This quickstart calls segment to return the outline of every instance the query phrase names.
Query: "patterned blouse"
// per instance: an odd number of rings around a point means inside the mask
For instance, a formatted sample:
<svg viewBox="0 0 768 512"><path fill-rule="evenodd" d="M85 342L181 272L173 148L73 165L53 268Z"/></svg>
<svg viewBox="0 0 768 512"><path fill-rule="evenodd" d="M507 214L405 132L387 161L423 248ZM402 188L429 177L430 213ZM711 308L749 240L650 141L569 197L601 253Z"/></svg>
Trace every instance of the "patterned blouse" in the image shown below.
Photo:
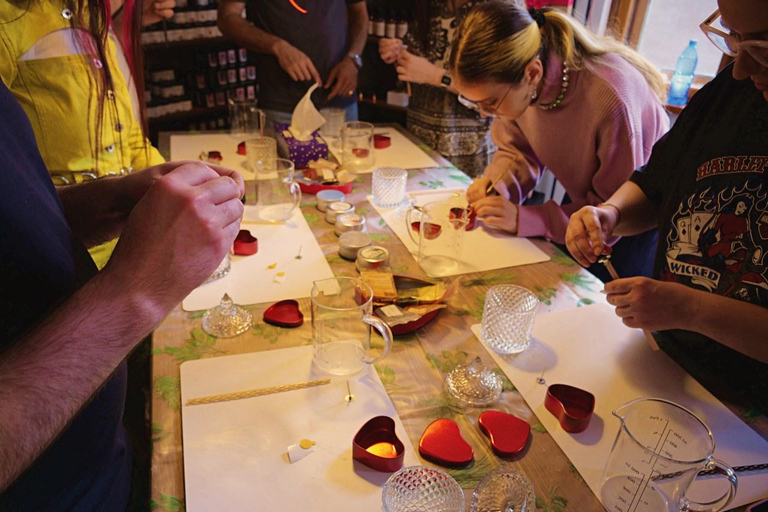
<svg viewBox="0 0 768 512"><path fill-rule="evenodd" d="M407 115L407 127L414 135L444 156L456 166L471 176L481 175L495 149L489 135L490 119L483 119L477 112L465 107L458 102L456 95L439 87L414 82ZM452 41L457 25L472 8L486 0L471 0L457 8L457 17L449 9L446 0L431 0L440 13L439 17L432 18L429 29L429 48L422 48L419 41L410 32L405 36L404 41L412 52L422 56L438 66L446 67Z"/></svg>

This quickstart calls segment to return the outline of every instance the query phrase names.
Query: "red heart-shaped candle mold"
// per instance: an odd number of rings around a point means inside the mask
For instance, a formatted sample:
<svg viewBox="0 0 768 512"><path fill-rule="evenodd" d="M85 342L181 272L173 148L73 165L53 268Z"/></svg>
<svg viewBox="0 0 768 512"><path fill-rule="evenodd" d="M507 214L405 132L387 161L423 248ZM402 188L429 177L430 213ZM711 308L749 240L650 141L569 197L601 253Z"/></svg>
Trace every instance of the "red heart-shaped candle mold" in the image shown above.
<svg viewBox="0 0 768 512"><path fill-rule="evenodd" d="M480 428L490 439L492 448L497 455L504 457L508 457L516 455L526 446L531 430L530 425L526 422L512 415L499 411L493 410L489 410L484 412L480 415L478 420Z"/></svg>
<svg viewBox="0 0 768 512"><path fill-rule="evenodd" d="M579 388L564 384L552 384L548 389L544 404L547 410L555 416L564 430L570 433L578 433L584 431L589 425L595 406L595 398L593 394Z"/></svg>
<svg viewBox="0 0 768 512"><path fill-rule="evenodd" d="M297 327L303 324L304 317L299 308L298 301L291 299L287 299L275 303L265 310L263 316L264 322L274 325L284 327Z"/></svg>
<svg viewBox="0 0 768 512"><path fill-rule="evenodd" d="M233 252L237 255L252 255L258 253L258 239L251 234L249 230L240 230L233 244Z"/></svg>
<svg viewBox="0 0 768 512"><path fill-rule="evenodd" d="M387 472L394 472L402 468L404 457L404 446L395 433L395 421L389 416L377 416L365 423L356 434L353 440L353 458L361 463L378 471Z"/></svg>
<svg viewBox="0 0 768 512"><path fill-rule="evenodd" d="M441 465L451 467L465 466L472 462L474 453L472 448L462 436L458 425L452 420L443 418L434 421L426 428L419 442L419 452L424 458Z"/></svg>

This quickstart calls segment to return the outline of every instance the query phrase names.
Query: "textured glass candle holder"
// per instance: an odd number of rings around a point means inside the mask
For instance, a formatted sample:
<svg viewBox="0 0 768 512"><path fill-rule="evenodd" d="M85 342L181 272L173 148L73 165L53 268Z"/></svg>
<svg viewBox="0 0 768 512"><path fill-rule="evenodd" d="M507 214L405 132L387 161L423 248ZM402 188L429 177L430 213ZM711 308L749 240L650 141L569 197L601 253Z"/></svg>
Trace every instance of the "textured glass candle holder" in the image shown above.
<svg viewBox="0 0 768 512"><path fill-rule="evenodd" d="M387 208L392 208L402 205L405 199L406 195L407 170L393 167L379 167L374 170L372 178L372 191L373 201L376 206Z"/></svg>
<svg viewBox="0 0 768 512"><path fill-rule="evenodd" d="M505 465L489 474L479 483L471 498L470 512L535 512L536 506L534 489L528 477L523 473L510 465Z"/></svg>
<svg viewBox="0 0 768 512"><path fill-rule="evenodd" d="M453 477L444 472L434 468L423 466L412 466L403 469L394 474L387 480L382 493L383 512L464 512L465 506L464 494L460 486Z"/></svg>
<svg viewBox="0 0 768 512"><path fill-rule="evenodd" d="M513 354L521 352L529 347L531 342L531 337L538 301L537 297L530 290L514 285L498 285L491 288L486 295L483 314L481 335L484 341L496 352L502 354Z"/></svg>

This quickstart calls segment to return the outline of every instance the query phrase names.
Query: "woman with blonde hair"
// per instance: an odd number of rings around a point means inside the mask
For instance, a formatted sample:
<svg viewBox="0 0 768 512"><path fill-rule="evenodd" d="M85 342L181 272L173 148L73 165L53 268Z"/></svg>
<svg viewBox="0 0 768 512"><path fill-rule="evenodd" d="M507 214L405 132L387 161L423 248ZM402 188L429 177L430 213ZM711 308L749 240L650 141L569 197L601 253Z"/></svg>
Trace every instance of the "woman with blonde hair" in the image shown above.
<svg viewBox="0 0 768 512"><path fill-rule="evenodd" d="M631 49L609 38L598 38L569 16L556 10L542 9L525 10L510 2L494 0L476 7L462 22L454 39L449 63L460 102L492 118L491 137L499 149L482 176L474 181L466 194L471 205L487 226L519 236L544 236L562 245L570 214L583 206L600 204L648 160L654 143L667 131L669 124L662 102L666 92L661 75L652 65ZM620 240L614 244L613 263L621 275L650 275L657 234L655 230ZM546 166L565 188L566 196L560 205L551 200L542 205L523 205ZM604 281L610 277L598 264L589 269ZM500 177L494 188L500 196L487 196L486 189Z"/></svg>

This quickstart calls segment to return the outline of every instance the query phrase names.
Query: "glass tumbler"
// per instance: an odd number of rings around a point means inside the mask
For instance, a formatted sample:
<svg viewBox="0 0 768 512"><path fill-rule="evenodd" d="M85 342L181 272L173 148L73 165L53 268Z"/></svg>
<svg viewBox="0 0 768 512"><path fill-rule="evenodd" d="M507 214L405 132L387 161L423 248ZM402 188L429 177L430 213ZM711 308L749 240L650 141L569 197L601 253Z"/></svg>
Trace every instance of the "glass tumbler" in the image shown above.
<svg viewBox="0 0 768 512"><path fill-rule="evenodd" d="M246 159L249 171L256 173L272 167L277 156L277 148L276 139L265 136L259 136L255 137L251 137L245 140L246 150Z"/></svg>
<svg viewBox="0 0 768 512"><path fill-rule="evenodd" d="M373 142L374 126L370 123L354 121L356 122L346 122L342 136L342 164L345 170L355 173L370 169L374 164Z"/></svg>
<svg viewBox="0 0 768 512"><path fill-rule="evenodd" d="M495 512L499 511L512 512L535 512L536 507L534 490L532 484L525 474L510 465L505 465L488 474L479 484L473 494L470 505L470 512Z"/></svg>
<svg viewBox="0 0 768 512"><path fill-rule="evenodd" d="M514 285L498 285L490 288L486 296L483 313L481 336L499 354L513 354L521 352L530 346L535 315L538 304L538 299L530 290Z"/></svg>
<svg viewBox="0 0 768 512"><path fill-rule="evenodd" d="M340 148L342 132L346 119L346 113L344 109L334 108L325 108L320 110L320 114L325 118L326 122L320 127L320 133L331 148Z"/></svg>
<svg viewBox="0 0 768 512"><path fill-rule="evenodd" d="M379 167L374 170L372 178L372 183L373 201L376 206L387 208L392 208L400 206L405 201L405 196L407 177L407 172L405 169L392 167Z"/></svg>

